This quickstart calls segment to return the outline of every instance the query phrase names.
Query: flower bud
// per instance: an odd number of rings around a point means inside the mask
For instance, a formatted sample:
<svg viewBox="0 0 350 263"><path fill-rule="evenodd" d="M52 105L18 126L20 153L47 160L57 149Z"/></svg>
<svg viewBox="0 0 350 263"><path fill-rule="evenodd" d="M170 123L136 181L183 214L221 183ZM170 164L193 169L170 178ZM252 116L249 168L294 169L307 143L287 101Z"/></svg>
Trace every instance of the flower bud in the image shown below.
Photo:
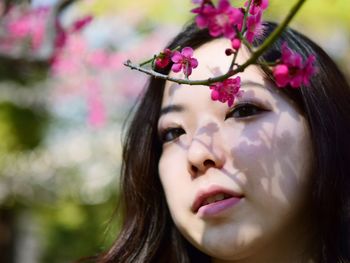
<svg viewBox="0 0 350 263"><path fill-rule="evenodd" d="M232 49L229 48L225 50L225 54L228 56L232 55L234 52Z"/></svg>
<svg viewBox="0 0 350 263"><path fill-rule="evenodd" d="M241 42L240 39L236 38L232 40L232 45L233 49L237 51L241 46Z"/></svg>

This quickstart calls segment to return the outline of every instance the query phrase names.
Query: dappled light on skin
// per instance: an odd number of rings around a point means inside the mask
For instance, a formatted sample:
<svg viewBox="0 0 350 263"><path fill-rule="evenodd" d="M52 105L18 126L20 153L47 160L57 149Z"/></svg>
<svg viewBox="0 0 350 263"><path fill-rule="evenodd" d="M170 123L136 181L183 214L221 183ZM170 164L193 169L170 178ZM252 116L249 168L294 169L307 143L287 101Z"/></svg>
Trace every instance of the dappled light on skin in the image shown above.
<svg viewBox="0 0 350 263"><path fill-rule="evenodd" d="M250 67L241 75L243 95L236 99L232 107L211 101L208 87L192 87L167 83L165 89L162 108L172 106L178 110L168 112L160 117L158 125L159 129L171 132L172 127L177 129L174 137L164 143L159 165L160 177L172 217L180 232L198 249L213 257L214 262L258 262L259 257L268 260L280 260L297 257L308 244L308 235L303 236L301 231L310 223L306 212L307 204L312 150L307 122L295 105L265 78L257 68ZM227 188L242 195L239 202L230 208L212 216L204 217L190 210L190 206L198 192L213 187ZM229 61L228 57L216 55L216 60L212 62L210 54L231 44L225 40L219 39L210 42L195 50L195 54L202 62L193 74L194 79L212 74L213 69L222 70ZM237 115L240 105L254 105L239 114L250 114L245 117ZM273 247L278 248L284 253L283 257L274 251ZM247 53L242 53L240 60L247 59ZM296 242L301 245L291 249L290 245ZM180 196L175 189L181 189Z"/></svg>

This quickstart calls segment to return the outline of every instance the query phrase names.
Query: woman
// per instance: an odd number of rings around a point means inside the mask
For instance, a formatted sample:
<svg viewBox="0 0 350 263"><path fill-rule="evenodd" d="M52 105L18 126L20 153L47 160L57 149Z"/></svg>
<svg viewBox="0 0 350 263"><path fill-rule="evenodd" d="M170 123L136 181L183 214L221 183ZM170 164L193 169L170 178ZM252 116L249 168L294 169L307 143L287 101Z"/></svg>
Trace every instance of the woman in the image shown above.
<svg viewBox="0 0 350 263"><path fill-rule="evenodd" d="M263 68L252 66L241 74L243 94L232 107L210 100L210 90L205 87L188 87L152 78L131 122L124 145L120 208L123 218L122 228L116 241L110 250L100 257L98 262L350 262L349 228L350 150L350 90L343 76L333 62L319 47L304 36L290 29L285 31L279 39L260 60L273 61L280 56L280 47L285 40L289 47L306 57L310 54L316 54L318 73L311 81L309 87L277 89L273 83L270 73ZM195 56L201 64L193 73L192 79L203 79L226 69L230 59L223 54L228 45L225 39L213 39L206 30L200 30L192 23L170 43L169 48L189 46L195 49ZM275 25L267 22L264 35L253 45L257 45L271 33ZM249 57L248 51L244 48L237 59L240 63Z"/></svg>

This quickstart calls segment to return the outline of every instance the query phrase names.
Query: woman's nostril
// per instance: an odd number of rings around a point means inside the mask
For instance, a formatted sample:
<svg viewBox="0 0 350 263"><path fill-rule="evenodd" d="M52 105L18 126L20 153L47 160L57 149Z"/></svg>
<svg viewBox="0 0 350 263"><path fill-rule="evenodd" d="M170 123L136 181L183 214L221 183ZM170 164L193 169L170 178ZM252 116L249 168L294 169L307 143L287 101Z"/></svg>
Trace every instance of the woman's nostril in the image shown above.
<svg viewBox="0 0 350 263"><path fill-rule="evenodd" d="M196 166L192 165L191 168L194 173L197 173L198 172L198 168Z"/></svg>
<svg viewBox="0 0 350 263"><path fill-rule="evenodd" d="M205 160L203 164L204 164L205 167L211 167L215 166L215 162L212 160L206 159L208 160Z"/></svg>

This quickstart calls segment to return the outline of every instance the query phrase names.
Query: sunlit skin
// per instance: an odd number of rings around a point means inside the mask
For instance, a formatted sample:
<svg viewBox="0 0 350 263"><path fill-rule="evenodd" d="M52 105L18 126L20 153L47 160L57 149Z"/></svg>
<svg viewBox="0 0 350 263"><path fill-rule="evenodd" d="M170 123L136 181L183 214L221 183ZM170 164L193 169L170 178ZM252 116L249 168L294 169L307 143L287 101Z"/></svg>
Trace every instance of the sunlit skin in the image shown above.
<svg viewBox="0 0 350 263"><path fill-rule="evenodd" d="M167 81L161 108L168 108L161 116L158 123L159 132L163 142L163 148L159 164L159 174L173 221L180 231L193 245L206 254L210 255L215 263L227 262L281 262L286 263L309 259L310 231L307 206L310 189L309 182L312 160L312 149L309 130L307 122L295 104L264 78L262 71L257 66L251 66L241 75L243 96L237 100L230 109L227 104L211 101L209 87L179 85ZM198 59L199 65L193 72L189 79L204 79L225 72L231 63L231 57L226 56L224 50L230 46L230 41L223 39L216 39L196 49L193 56ZM212 216L204 217L192 211L191 207L199 191L207 189L214 186L226 188L243 196L238 203L219 213ZM242 63L250 56L244 49L238 56L238 62ZM181 73L171 73L171 75L179 77Z"/></svg>

